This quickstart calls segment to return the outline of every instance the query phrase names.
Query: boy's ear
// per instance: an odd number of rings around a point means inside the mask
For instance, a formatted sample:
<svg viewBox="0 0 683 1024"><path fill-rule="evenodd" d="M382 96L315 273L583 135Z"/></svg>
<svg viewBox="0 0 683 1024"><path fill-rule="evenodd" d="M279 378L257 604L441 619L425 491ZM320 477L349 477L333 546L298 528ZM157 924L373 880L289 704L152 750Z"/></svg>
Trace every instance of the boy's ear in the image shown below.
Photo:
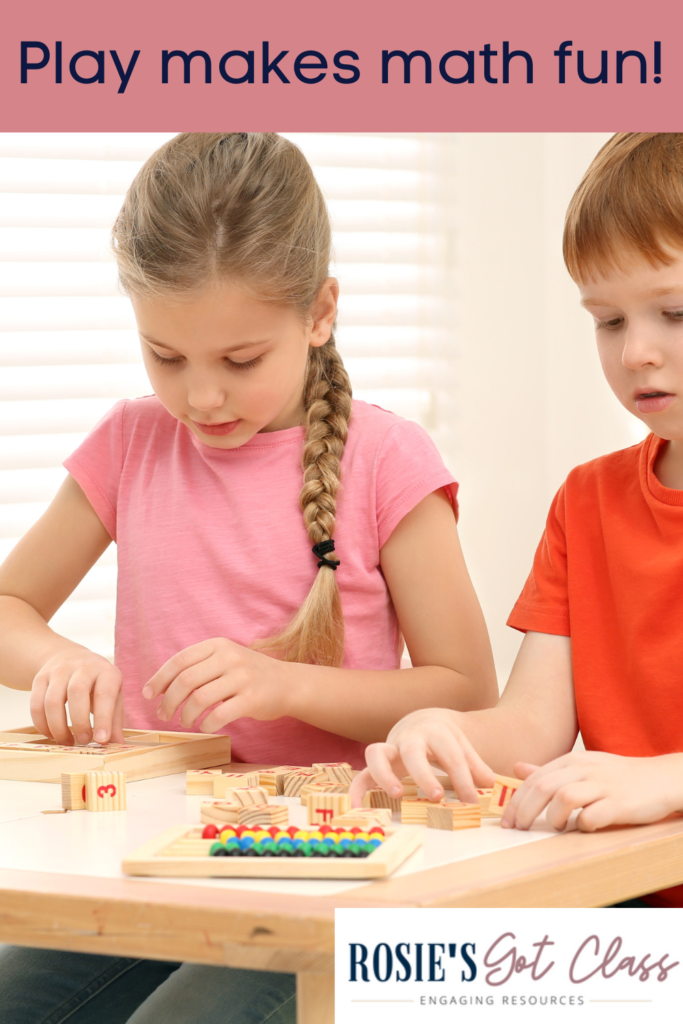
<svg viewBox="0 0 683 1024"><path fill-rule="evenodd" d="M313 322L310 333L309 342L313 347L321 347L329 340L333 325L337 315L337 304L339 293L339 284L335 278L329 278L324 281L319 290L315 302L312 315Z"/></svg>

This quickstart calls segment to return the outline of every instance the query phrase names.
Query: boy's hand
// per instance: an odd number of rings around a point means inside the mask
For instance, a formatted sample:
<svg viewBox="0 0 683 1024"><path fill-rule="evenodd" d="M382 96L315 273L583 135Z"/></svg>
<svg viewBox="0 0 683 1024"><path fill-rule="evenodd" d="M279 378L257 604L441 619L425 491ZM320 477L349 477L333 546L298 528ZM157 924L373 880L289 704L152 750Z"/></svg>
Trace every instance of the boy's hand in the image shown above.
<svg viewBox="0 0 683 1024"><path fill-rule="evenodd" d="M64 745L87 744L94 739L98 742L124 742L123 727L122 676L120 670L103 657L83 648L76 647L71 651L58 653L48 660L33 680L30 703L32 721L38 731ZM73 734L67 723L66 709L67 703L73 727ZM94 728L90 722L91 711L94 718Z"/></svg>
<svg viewBox="0 0 683 1024"><path fill-rule="evenodd" d="M198 718L212 708L199 727L202 732L215 733L237 718L248 717L263 720L272 720L289 714L288 696L290 689L286 677L296 666L279 661L223 638L216 638L198 643L181 651L166 662L143 688L142 695L151 701L163 694L157 713L162 722L170 721L182 704L180 723L187 728L192 727Z"/></svg>
<svg viewBox="0 0 683 1024"><path fill-rule="evenodd" d="M409 774L430 800L440 800L444 794L443 786L430 765L436 764L446 771L459 798L465 802L477 803L476 786L493 786L494 774L478 755L458 725L460 712L438 708L421 710L405 716L391 731L385 743L372 744L366 750L367 768L355 778L350 791L352 806L359 806L363 796L372 786L380 785L391 797L400 797L403 791L399 777Z"/></svg>
<svg viewBox="0 0 683 1024"><path fill-rule="evenodd" d="M632 758L601 752L574 752L554 760L541 767L519 762L515 767L515 775L526 780L510 801L501 821L502 827L528 829L543 810L547 808L547 821L558 830L564 829L572 812L582 808L577 820L578 829L590 831L617 824L644 824L660 820L676 809L676 794L673 790L672 777L680 773L672 769L670 757Z"/></svg>

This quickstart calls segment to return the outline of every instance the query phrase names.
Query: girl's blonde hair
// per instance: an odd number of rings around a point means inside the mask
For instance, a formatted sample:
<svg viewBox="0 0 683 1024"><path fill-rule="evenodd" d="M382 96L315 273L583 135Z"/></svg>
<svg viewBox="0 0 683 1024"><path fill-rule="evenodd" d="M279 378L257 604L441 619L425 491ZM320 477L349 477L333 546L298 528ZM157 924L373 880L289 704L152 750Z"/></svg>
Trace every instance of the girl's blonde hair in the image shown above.
<svg viewBox="0 0 683 1024"><path fill-rule="evenodd" d="M320 289L328 274L332 236L325 203L307 160L296 146L274 133L184 133L165 144L144 164L128 191L113 229L113 246L124 291L155 297L197 292L217 279L230 279L262 301L288 304L309 321ZM332 333L324 346L310 348L304 392L306 434L303 451L303 487L299 497L305 525L313 545L333 538L341 462L351 414L351 387ZM289 623L278 635L253 645L284 660L338 666L343 661L344 623L335 570L323 564L318 570L307 598ZM325 558L338 564L335 554Z"/></svg>
<svg viewBox="0 0 683 1024"><path fill-rule="evenodd" d="M634 257L644 258L653 265L672 263L674 258L666 245L679 250L683 248L683 133L616 133L602 148L592 162L571 201L566 215L563 247L565 262L571 275L577 283L621 267Z"/></svg>

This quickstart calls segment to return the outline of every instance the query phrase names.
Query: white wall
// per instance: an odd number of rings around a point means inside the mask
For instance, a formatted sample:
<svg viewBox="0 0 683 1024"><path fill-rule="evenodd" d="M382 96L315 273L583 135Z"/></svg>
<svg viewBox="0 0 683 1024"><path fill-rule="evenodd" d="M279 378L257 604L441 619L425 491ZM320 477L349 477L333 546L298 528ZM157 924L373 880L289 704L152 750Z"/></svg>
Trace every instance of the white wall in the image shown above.
<svg viewBox="0 0 683 1024"><path fill-rule="evenodd" d="M457 167L458 231L454 285L457 291L458 325L456 454L461 487L461 532L466 556L489 626L501 685L505 683L522 635L503 625L527 577L553 494L573 466L641 439L640 425L617 403L602 376L595 348L592 320L578 305L578 293L564 267L561 254L562 221L570 197L591 160L609 134L459 134Z"/></svg>

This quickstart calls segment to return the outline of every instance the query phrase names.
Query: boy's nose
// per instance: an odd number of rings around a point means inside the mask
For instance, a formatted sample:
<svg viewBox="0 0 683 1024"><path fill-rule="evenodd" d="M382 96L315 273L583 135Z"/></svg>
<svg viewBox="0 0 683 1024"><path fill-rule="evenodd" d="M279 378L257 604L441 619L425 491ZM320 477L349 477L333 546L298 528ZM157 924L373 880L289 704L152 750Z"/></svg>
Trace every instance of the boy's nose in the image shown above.
<svg viewBox="0 0 683 1024"><path fill-rule="evenodd" d="M627 332L622 353L622 364L629 369L638 369L646 365L660 366L662 362L662 353L654 338L646 331L638 331L632 330Z"/></svg>

